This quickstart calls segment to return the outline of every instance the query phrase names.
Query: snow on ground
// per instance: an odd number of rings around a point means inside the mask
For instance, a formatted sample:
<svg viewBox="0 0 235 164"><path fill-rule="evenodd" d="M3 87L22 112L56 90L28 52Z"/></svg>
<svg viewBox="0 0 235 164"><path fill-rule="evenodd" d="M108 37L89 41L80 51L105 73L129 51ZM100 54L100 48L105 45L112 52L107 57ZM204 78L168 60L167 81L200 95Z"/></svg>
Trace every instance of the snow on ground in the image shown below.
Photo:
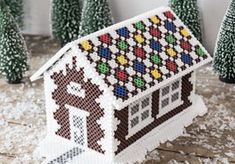
<svg viewBox="0 0 235 164"><path fill-rule="evenodd" d="M4 80L0 80L0 87L1 90L0 95L0 103L1 101L0 111L0 163L33 163L40 163L36 156L33 156L32 154L37 144L44 138L46 133L45 129L46 123L45 116L45 112L44 95L42 82L30 84L26 79L24 84L14 85L10 85L6 84ZM44 58L38 57L33 57L35 63L41 65L47 61L50 55L45 55ZM34 67L31 72L35 71ZM6 158L6 157L10 155L10 158Z"/></svg>
<svg viewBox="0 0 235 164"><path fill-rule="evenodd" d="M42 90L33 88L30 85L22 85L16 88L9 87L6 91L0 93L0 100L1 104L0 111L1 124L0 136L1 140L0 141L0 152L3 153L15 154L17 156L10 162L15 163L19 163L29 161L33 159L31 153L40 140L44 137L45 133L45 117L44 102ZM0 161L4 163L4 156L0 156Z"/></svg>

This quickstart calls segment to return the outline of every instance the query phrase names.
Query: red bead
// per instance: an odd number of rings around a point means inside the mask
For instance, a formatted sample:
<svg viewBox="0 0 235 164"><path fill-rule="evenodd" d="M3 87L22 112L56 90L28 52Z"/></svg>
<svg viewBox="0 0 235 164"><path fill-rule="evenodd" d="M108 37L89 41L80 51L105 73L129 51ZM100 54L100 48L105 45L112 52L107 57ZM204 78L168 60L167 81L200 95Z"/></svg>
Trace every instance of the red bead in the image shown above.
<svg viewBox="0 0 235 164"><path fill-rule="evenodd" d="M180 43L181 48L188 51L191 51L192 45L187 41L181 40Z"/></svg>
<svg viewBox="0 0 235 164"><path fill-rule="evenodd" d="M145 52L143 48L140 48L138 47L134 49L134 52L137 57L144 58L145 56Z"/></svg>
<svg viewBox="0 0 235 164"><path fill-rule="evenodd" d="M112 40L110 36L107 34L103 34L105 35L102 35L99 37L101 42L108 44L111 44Z"/></svg>
<svg viewBox="0 0 235 164"><path fill-rule="evenodd" d="M155 37L160 37L161 35L161 34L160 30L152 27L151 29L150 27L150 34Z"/></svg>
<svg viewBox="0 0 235 164"><path fill-rule="evenodd" d="M171 61L167 61L167 64L166 65L168 70L173 71L171 72L175 72L177 69L177 67L175 63Z"/></svg>
<svg viewBox="0 0 235 164"><path fill-rule="evenodd" d="M126 81L127 79L127 75L125 71L117 71L116 74L117 78L122 81Z"/></svg>
<svg viewBox="0 0 235 164"><path fill-rule="evenodd" d="M173 12L168 11L164 13L167 18L174 19L175 18L173 14L171 13Z"/></svg>

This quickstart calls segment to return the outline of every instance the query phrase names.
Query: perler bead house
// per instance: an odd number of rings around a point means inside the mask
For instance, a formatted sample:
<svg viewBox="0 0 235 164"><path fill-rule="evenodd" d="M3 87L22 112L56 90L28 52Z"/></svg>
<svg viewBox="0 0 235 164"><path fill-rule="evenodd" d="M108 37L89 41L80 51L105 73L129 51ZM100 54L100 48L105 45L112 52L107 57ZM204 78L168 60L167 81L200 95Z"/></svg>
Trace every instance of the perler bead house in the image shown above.
<svg viewBox="0 0 235 164"><path fill-rule="evenodd" d="M211 57L207 52L170 8L160 8L117 24L77 40L68 44L63 48L38 71L32 76L31 81L44 77L47 117L47 136L40 146L41 154L47 157L47 163L57 163L61 164L68 163L95 164L132 163L143 160L146 154L163 142L174 139L182 134L184 127L190 125L194 117L205 114L207 109L200 97L195 94L195 69L211 61Z"/></svg>

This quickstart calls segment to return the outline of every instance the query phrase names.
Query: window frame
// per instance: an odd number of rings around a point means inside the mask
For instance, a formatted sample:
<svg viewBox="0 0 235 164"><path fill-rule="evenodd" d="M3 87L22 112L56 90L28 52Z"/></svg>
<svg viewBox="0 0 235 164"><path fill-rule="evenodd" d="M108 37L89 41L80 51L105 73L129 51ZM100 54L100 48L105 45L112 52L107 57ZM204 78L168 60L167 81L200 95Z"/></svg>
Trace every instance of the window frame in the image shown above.
<svg viewBox="0 0 235 164"><path fill-rule="evenodd" d="M166 114L179 106L183 104L182 97L182 78L178 78L180 79L175 80L172 82L168 84L161 88L160 87L159 96L159 115L158 113L157 117L160 117ZM162 102L167 99L169 99L168 105L162 107ZM179 82L179 87L173 90L172 88L173 86L176 82ZM177 93L178 93L178 99L177 99L174 101L172 101L172 97ZM167 94L163 95L164 89L166 88L169 87L169 92Z"/></svg>
<svg viewBox="0 0 235 164"><path fill-rule="evenodd" d="M154 118L152 116L152 94L148 94L150 95L145 96L142 98L132 103L128 106L128 136L127 134L126 139L130 138L132 136L154 121ZM131 127L131 121L138 117L139 122L135 125L136 126ZM137 105L139 106L139 110L133 114L132 113L132 108L136 106ZM144 100L148 99L147 98L149 99L149 104L143 108L142 107ZM145 111L149 111L148 113L148 117L142 120L143 113L147 112Z"/></svg>

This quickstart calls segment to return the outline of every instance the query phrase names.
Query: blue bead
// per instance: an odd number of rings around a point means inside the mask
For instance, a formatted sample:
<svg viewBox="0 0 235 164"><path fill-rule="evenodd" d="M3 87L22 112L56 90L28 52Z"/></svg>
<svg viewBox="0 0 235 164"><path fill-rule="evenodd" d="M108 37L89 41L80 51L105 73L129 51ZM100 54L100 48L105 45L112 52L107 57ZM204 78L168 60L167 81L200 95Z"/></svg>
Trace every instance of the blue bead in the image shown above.
<svg viewBox="0 0 235 164"><path fill-rule="evenodd" d="M141 62L136 61L134 64L134 70L141 73L145 73L145 65Z"/></svg>
<svg viewBox="0 0 235 164"><path fill-rule="evenodd" d="M122 86L116 86L115 88L115 92L117 96L122 97L128 96L127 95L127 93L126 88L125 88Z"/></svg>
<svg viewBox="0 0 235 164"><path fill-rule="evenodd" d="M129 36L129 32L127 28L124 27L119 29L118 28L117 32L119 35L125 37L125 38Z"/></svg>
<svg viewBox="0 0 235 164"><path fill-rule="evenodd" d="M111 58L111 53L109 49L110 48L105 48L101 47L99 50L99 55L104 58L109 59Z"/></svg>
<svg viewBox="0 0 235 164"><path fill-rule="evenodd" d="M173 22L165 21L165 28L169 31L175 32L176 30L176 28Z"/></svg>
<svg viewBox="0 0 235 164"><path fill-rule="evenodd" d="M161 44L159 42L152 39L150 42L150 47L155 50L159 52L161 51Z"/></svg>
<svg viewBox="0 0 235 164"><path fill-rule="evenodd" d="M183 63L188 64L190 65L192 62L192 57L189 55L184 53L181 55L181 59Z"/></svg>

